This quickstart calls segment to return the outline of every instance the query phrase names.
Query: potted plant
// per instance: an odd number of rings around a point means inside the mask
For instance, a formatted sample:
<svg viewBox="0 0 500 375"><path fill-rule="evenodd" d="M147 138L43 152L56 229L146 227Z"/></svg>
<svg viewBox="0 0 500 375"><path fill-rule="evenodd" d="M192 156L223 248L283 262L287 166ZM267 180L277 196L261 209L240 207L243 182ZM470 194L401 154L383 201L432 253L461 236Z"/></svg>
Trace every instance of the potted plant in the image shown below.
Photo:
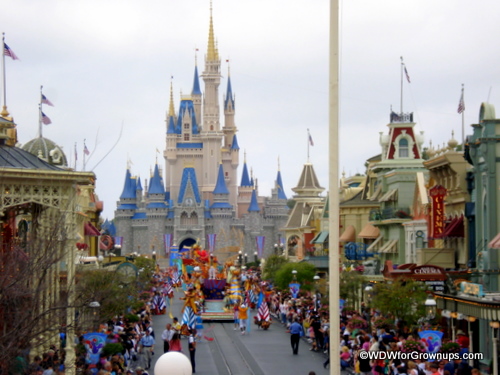
<svg viewBox="0 0 500 375"><path fill-rule="evenodd" d="M424 346L420 341L412 340L407 340L403 343L402 348L401 352L405 353L409 353L414 352L423 353L427 352Z"/></svg>
<svg viewBox="0 0 500 375"><path fill-rule="evenodd" d="M448 342L442 344L440 350L438 350L442 353L459 353L460 351L460 346L458 343L454 342Z"/></svg>

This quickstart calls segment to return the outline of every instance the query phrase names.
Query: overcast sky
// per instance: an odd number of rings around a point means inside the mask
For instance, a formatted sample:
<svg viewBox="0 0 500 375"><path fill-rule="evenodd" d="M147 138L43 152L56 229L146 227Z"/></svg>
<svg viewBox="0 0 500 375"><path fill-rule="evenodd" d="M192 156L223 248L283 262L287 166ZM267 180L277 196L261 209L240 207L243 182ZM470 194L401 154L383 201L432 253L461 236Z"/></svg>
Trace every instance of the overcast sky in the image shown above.
<svg viewBox="0 0 500 375"><path fill-rule="evenodd" d="M8 45L21 60L16 62L6 57L8 108L18 126L19 143L23 144L37 136L40 87L55 107L44 106L44 112L53 122L43 128L43 136L61 144L73 166L75 142L78 149L77 169L82 170L84 138L91 153L86 170L93 170L97 176L97 192L105 207L103 217L111 219L122 191L127 163L131 159L131 173L148 179L157 157L156 149L163 150L165 145L165 115L168 108L170 83L172 75L176 110L180 95L191 93L196 47L200 72L203 68L208 36L210 5L209 0L43 0L3 0L1 24ZM399 113L401 96L401 59L402 55L412 83L403 82L403 112L413 112L417 131L424 131L425 145L443 146L454 130L457 141L462 139L462 120L457 111L462 82L465 86L465 134L471 133L470 124L477 122L480 103L487 100L496 106L500 72L498 38L500 34L500 2L492 0L471 1L459 0L350 0L341 2L341 76L340 167L348 175L365 172L364 164L367 159L380 153L379 132L386 132L391 107ZM259 183L259 195L269 195L277 173L279 156L286 193L290 198L307 158L307 128L315 144L310 149L310 157L322 186L328 189L328 82L329 0L213 0L213 22L222 62L221 98L225 91L229 58L233 91L236 96L236 122L242 162L244 151ZM164 160L158 155L160 167Z"/></svg>

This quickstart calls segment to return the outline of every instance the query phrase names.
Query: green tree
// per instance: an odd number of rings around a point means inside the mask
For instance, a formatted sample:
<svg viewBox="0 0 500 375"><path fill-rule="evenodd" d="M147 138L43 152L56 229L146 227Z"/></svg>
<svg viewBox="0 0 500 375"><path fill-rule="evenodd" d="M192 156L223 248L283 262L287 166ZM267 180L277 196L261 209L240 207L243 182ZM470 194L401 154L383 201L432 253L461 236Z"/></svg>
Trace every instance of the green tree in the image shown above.
<svg viewBox="0 0 500 375"><path fill-rule="evenodd" d="M266 260L264 264L264 268L262 274L262 279L267 280L274 282L276 273L281 267L289 262L287 258L283 256L277 255L270 255Z"/></svg>
<svg viewBox="0 0 500 375"><path fill-rule="evenodd" d="M416 323L419 318L425 315L425 300L427 295L426 286L422 282L411 280L404 280L400 279L389 282L379 283L375 284L372 306L380 311L383 315L391 315L399 320L403 321L408 325L412 325Z"/></svg>
<svg viewBox="0 0 500 375"><path fill-rule="evenodd" d="M289 263L284 264L276 273L275 280L275 284L279 289L285 290L289 288L289 284L293 281L293 276L292 271L297 270L296 277L297 282L301 284L300 290L313 290L314 286L313 279L316 273L316 267L308 262L293 263Z"/></svg>
<svg viewBox="0 0 500 375"><path fill-rule="evenodd" d="M124 286L121 281L123 277L115 271L106 269L95 269L81 272L78 276L77 286L76 301L77 308L83 317L87 317L86 322L81 322L88 327L80 327L89 329L88 324L95 325L107 321L119 314L126 313L130 308L137 307L138 301L138 286L135 282ZM98 307L91 307L93 302Z"/></svg>
<svg viewBox="0 0 500 375"><path fill-rule="evenodd" d="M363 286L366 282L366 278L360 273L356 271L344 271L340 273L340 283L339 288L340 298L345 299L345 307L347 308L356 309L356 301L360 301L362 297Z"/></svg>
<svg viewBox="0 0 500 375"><path fill-rule="evenodd" d="M152 277L156 270L156 264L155 260L149 258L143 257L136 257L134 260L134 265L139 269L138 276L138 280L139 285L142 290L150 290Z"/></svg>

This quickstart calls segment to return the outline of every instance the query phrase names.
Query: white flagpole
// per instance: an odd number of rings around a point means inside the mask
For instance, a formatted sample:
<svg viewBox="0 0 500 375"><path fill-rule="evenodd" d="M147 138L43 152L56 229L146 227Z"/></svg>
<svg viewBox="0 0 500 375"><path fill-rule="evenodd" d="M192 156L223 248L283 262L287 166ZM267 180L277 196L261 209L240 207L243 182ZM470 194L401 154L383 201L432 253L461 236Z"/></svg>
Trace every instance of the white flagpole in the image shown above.
<svg viewBox="0 0 500 375"><path fill-rule="evenodd" d="M402 56L400 57L401 61L401 77L400 82L401 86L400 91L401 89L400 100L400 116L404 115L403 114L403 77L404 71L403 73L404 67L403 57Z"/></svg>
<svg viewBox="0 0 500 375"><path fill-rule="evenodd" d="M86 139L84 139L84 143L83 156L83 171L85 171L86 165L86 155L85 151L86 143Z"/></svg>
<svg viewBox="0 0 500 375"><path fill-rule="evenodd" d="M462 116L462 149L465 145L465 135L464 116L465 109L464 102L464 84L462 84L461 101L462 106L463 104L463 109L461 114Z"/></svg>
<svg viewBox="0 0 500 375"><path fill-rule="evenodd" d="M1 50L2 56L2 81L3 101L3 106L2 114L3 116L6 111L6 114L4 115L8 115L6 101L6 82L5 61L5 33L2 33L2 52Z"/></svg>
<svg viewBox="0 0 500 375"><path fill-rule="evenodd" d="M330 340L331 347L330 352L330 374L338 374L340 367L339 347L340 327L340 300L339 279L340 276L339 267L339 160L338 148L339 142L339 56L339 0L330 0L330 28L329 101L329 203L329 276L330 337L334 339Z"/></svg>
<svg viewBox="0 0 500 375"><path fill-rule="evenodd" d="M39 112L39 137L42 138L42 91L43 87L41 84L40 89L40 95Z"/></svg>

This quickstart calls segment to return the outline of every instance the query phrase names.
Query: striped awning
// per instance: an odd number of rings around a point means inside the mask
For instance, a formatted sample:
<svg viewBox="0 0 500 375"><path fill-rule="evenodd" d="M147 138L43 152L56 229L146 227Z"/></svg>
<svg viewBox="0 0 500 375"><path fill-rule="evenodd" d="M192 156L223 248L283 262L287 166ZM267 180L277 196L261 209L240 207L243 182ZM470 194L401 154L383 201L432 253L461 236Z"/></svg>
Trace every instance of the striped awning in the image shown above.
<svg viewBox="0 0 500 375"><path fill-rule="evenodd" d="M374 239L378 238L380 234L380 230L376 227L368 223L363 228L358 234L358 237L368 239Z"/></svg>
<svg viewBox="0 0 500 375"><path fill-rule="evenodd" d="M396 240L389 240L380 248L379 253L397 253L398 251L397 246L398 242L397 238Z"/></svg>
<svg viewBox="0 0 500 375"><path fill-rule="evenodd" d="M327 240L329 236L329 232L327 231L322 231L310 242L313 243L317 243L322 244Z"/></svg>
<svg viewBox="0 0 500 375"><path fill-rule="evenodd" d="M489 242L488 247L494 249L500 249L500 233L499 233Z"/></svg>

